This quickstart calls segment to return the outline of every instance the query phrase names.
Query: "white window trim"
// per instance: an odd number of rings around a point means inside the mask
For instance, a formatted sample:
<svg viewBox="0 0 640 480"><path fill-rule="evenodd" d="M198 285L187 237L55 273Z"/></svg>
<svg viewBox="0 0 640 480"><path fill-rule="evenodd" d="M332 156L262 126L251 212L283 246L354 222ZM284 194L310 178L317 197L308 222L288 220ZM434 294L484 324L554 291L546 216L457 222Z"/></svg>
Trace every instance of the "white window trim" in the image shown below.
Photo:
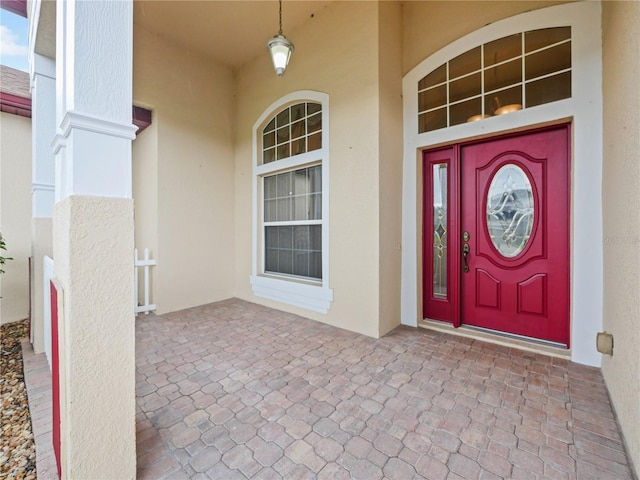
<svg viewBox="0 0 640 480"><path fill-rule="evenodd" d="M250 281L254 295L264 298L325 314L327 313L333 301L333 291L329 286L329 140L329 95L319 92L304 90L290 93L271 104L261 115L253 126L252 137L253 163L252 196L252 271ZM262 257L259 250L264 247L264 242L258 205L262 200L259 196L259 178L266 175L314 164L322 164L322 281L307 280L264 273L264 258L259 266L258 259ZM283 108L292 104L310 101L320 103L322 107L322 145L321 149L294 156L284 160L261 164L261 141L259 141L265 123Z"/></svg>
<svg viewBox="0 0 640 480"><path fill-rule="evenodd" d="M402 262L401 320L404 325L417 326L419 318L420 291L418 280L418 263L422 260L418 250L418 184L417 167L423 150L433 146L551 123L572 120L572 167L571 202L575 207L571 212L571 345L572 361L600 367L601 355L596 351L593 341L597 332L602 330L603 285L602 165L603 159L601 2L576 2L531 11L490 24L459 39L431 55L409 72L403 79L404 123ZM510 114L424 133L418 134L418 81L443 63L477 46L508 35L525 31L559 26L572 26L572 98L521 110Z"/></svg>

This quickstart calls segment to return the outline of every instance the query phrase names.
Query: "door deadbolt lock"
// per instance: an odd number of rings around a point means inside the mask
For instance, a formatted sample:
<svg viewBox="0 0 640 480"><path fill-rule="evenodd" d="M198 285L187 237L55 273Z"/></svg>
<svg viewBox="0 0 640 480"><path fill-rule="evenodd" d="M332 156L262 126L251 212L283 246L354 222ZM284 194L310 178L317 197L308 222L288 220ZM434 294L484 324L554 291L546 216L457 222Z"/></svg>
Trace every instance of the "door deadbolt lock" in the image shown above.
<svg viewBox="0 0 640 480"><path fill-rule="evenodd" d="M469 232L465 231L463 234L463 241L468 242L470 240L470 236Z"/></svg>

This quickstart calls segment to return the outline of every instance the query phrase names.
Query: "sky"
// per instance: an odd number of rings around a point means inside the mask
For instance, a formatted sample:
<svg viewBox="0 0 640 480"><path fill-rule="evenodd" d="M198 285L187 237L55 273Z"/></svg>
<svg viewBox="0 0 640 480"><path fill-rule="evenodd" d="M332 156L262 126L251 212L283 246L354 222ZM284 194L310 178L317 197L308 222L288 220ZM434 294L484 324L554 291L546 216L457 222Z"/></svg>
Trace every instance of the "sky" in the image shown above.
<svg viewBox="0 0 640 480"><path fill-rule="evenodd" d="M28 41L27 37L28 25L27 19L12 13L4 9L0 9L0 64L24 71L29 71L28 58Z"/></svg>

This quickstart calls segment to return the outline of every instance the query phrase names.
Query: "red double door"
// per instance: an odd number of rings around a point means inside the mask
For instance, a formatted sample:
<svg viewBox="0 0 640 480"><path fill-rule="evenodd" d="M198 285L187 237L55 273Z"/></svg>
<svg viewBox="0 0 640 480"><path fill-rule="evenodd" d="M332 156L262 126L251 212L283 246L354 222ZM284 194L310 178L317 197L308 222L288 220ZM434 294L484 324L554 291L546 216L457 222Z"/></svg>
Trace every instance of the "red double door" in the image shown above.
<svg viewBox="0 0 640 480"><path fill-rule="evenodd" d="M568 345L569 339L569 144L569 126L562 126L549 129L454 146L425 152L423 157L424 177L423 293L424 317L452 322L456 326L465 325Z"/></svg>

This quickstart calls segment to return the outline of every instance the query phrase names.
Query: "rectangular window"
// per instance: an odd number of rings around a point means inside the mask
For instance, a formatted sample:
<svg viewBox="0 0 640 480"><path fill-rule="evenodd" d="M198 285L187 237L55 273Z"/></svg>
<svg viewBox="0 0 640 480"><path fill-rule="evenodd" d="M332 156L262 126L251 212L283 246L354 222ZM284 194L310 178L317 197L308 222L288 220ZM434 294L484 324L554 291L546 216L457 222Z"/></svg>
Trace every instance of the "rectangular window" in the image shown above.
<svg viewBox="0 0 640 480"><path fill-rule="evenodd" d="M433 298L447 299L447 232L448 228L447 209L447 163L440 163L438 164L433 164L432 181L433 203Z"/></svg>
<svg viewBox="0 0 640 480"><path fill-rule="evenodd" d="M322 165L317 165L263 177L263 198L264 202L263 215L264 237L264 273L288 275L318 280L322 280Z"/></svg>

